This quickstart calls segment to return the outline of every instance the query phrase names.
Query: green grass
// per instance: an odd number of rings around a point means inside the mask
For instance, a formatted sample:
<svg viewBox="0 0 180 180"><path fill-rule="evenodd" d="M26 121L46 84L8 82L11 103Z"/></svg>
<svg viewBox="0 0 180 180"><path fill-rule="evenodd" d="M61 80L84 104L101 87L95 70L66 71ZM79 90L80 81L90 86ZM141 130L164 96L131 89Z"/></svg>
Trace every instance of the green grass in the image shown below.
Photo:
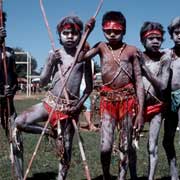
<svg viewBox="0 0 180 180"><path fill-rule="evenodd" d="M56 155L54 147L54 143L49 141L48 139L44 137L32 166L31 170L28 177L29 180L55 180L57 175L58 167L58 159ZM98 132L80 132L83 139L83 144L85 149L86 155L87 160L92 178L92 179L96 180L101 179L100 176L102 173L100 161L99 144L100 137ZM9 157L9 150L7 140L1 127L0 130L0 180L11 180L11 174ZM67 180L79 180L86 179L84 173L83 165L82 162L76 137L75 135L73 146L71 166L68 175ZM145 129L144 136L140 140L140 150L137 151L138 160L137 164L138 174L139 179L147 179L148 165L147 146L148 124L146 124ZM159 141L159 160L157 169L156 174L156 179L169 179L169 169L164 150L162 146L163 126L162 126ZM27 165L31 157L38 139L40 135L35 135L23 133L24 144L24 148L25 170L27 167ZM16 100L15 103L18 114L28 107L40 101L40 99L26 99L22 100ZM116 156L112 156L111 167L111 174L115 177L117 176L118 166L118 159ZM177 155L177 159L180 160L180 145L178 144L179 134L178 132L175 140ZM82 115L80 120L83 120ZM129 173L127 177L129 179ZM180 166L177 167L180 168Z"/></svg>

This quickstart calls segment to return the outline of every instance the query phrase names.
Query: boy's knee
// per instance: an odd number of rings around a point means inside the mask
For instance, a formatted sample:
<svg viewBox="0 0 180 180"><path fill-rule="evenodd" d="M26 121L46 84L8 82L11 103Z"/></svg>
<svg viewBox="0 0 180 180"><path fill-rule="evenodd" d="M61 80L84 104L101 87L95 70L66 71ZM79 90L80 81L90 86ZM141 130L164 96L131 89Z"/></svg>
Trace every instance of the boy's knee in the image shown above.
<svg viewBox="0 0 180 180"><path fill-rule="evenodd" d="M26 126L25 119L24 121L24 117L22 114L21 116L17 116L17 118L15 120L15 124L17 128L17 129L21 130L25 128Z"/></svg>
<svg viewBox="0 0 180 180"><path fill-rule="evenodd" d="M101 153L103 153L103 154L111 152L112 148L111 145L106 144L102 143L101 146Z"/></svg>

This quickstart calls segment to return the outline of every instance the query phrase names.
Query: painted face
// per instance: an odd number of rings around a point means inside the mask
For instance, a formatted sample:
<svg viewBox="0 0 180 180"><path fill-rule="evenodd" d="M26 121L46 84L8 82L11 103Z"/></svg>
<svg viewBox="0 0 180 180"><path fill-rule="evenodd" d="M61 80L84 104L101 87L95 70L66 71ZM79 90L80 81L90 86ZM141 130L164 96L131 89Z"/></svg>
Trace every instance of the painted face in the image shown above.
<svg viewBox="0 0 180 180"><path fill-rule="evenodd" d="M176 46L180 46L180 27L178 27L174 29L172 36L172 38Z"/></svg>
<svg viewBox="0 0 180 180"><path fill-rule="evenodd" d="M121 42L123 38L123 31L122 30L110 29L105 29L103 30L105 38L109 41L110 44L115 44Z"/></svg>
<svg viewBox="0 0 180 180"><path fill-rule="evenodd" d="M151 34L147 36L145 40L144 47L145 45L146 50L153 52L155 52L159 51L159 50L161 46L163 41L162 36L163 35L157 34Z"/></svg>
<svg viewBox="0 0 180 180"><path fill-rule="evenodd" d="M79 42L80 38L80 32L74 29L70 28L66 29L63 29L60 34L60 38L63 45L64 46L67 48L73 48L77 46Z"/></svg>

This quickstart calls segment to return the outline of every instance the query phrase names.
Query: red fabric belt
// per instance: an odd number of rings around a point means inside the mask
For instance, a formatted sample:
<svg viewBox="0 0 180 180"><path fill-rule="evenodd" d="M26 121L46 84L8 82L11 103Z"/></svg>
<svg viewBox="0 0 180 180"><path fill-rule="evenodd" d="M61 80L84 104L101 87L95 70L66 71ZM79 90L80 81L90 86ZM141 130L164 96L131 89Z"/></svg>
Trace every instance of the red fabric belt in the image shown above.
<svg viewBox="0 0 180 180"><path fill-rule="evenodd" d="M65 114L58 110L54 110L54 112L52 114L50 121L51 126L54 127L56 126L58 121L64 120L68 118L69 116L66 114ZM50 114L50 112L51 112L53 108L50 106L45 102L43 102L43 104L47 112Z"/></svg>
<svg viewBox="0 0 180 180"><path fill-rule="evenodd" d="M145 109L144 115L145 119L145 122L149 122L153 116L161 112L165 109L166 105L165 103L160 103L153 105L149 106L148 105Z"/></svg>
<svg viewBox="0 0 180 180"><path fill-rule="evenodd" d="M100 108L101 114L105 113L106 112L114 119L115 119L118 121L120 121L124 119L125 115L135 116L137 112L138 108L138 105L134 89L132 84L128 84L128 85L124 87L117 90L114 90L109 87L105 86L102 89L101 93L107 94L107 96L105 95L101 95ZM109 92L110 93L114 94L114 98L116 99L112 99L110 100L106 98L109 96ZM129 93L130 92L132 93Z"/></svg>

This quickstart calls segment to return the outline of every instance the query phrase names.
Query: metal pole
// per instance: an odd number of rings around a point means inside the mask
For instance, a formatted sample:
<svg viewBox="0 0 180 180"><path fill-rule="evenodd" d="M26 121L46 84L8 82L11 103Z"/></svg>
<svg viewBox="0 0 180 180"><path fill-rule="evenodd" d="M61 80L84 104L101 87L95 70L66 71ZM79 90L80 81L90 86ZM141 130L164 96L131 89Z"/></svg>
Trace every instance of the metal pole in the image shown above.
<svg viewBox="0 0 180 180"><path fill-rule="evenodd" d="M18 64L26 64L27 68L26 73L27 82L26 83L26 96L30 96L31 95L30 86L31 85L29 80L31 77L30 78L31 74L31 57L29 52L15 52L16 55L26 55L26 61L18 62L15 63Z"/></svg>

